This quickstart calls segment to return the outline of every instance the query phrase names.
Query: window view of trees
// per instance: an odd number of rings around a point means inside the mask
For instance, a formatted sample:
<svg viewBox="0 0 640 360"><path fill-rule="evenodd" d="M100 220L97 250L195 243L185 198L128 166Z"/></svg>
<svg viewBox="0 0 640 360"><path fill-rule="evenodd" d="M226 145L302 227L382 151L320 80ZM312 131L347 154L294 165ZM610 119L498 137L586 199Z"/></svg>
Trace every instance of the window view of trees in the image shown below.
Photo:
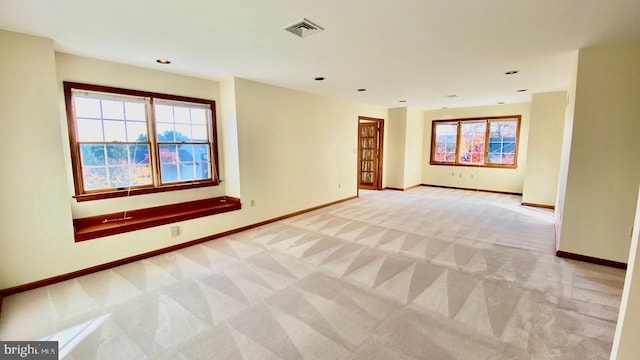
<svg viewBox="0 0 640 360"><path fill-rule="evenodd" d="M460 133L461 133L459 150L458 163L465 164L480 165L484 163L486 126L486 122L464 122L460 124Z"/></svg>
<svg viewBox="0 0 640 360"><path fill-rule="evenodd" d="M138 139L147 136L145 102L138 99L127 99L117 100L113 98L98 98L87 95L74 96L74 106L78 127L77 132L80 143L80 150L85 190L92 190L147 185L152 184L152 179L149 153L151 145L147 142L140 143Z"/></svg>
<svg viewBox="0 0 640 360"><path fill-rule="evenodd" d="M80 145L83 168L84 184L86 189L91 190L107 188L119 188L133 186L147 185L152 184L149 150L149 144L140 145L100 144L84 144Z"/></svg>
<svg viewBox="0 0 640 360"><path fill-rule="evenodd" d="M210 146L207 140L208 136L206 125L207 121L205 109L182 106L171 103L160 103L154 105L154 111L156 118L157 141L159 145L159 157L161 181L165 183L206 179L211 178L209 170L211 166L210 159Z"/></svg>
<svg viewBox="0 0 640 360"><path fill-rule="evenodd" d="M440 162L455 162L456 156L457 127L457 123L449 124L443 123L435 128L435 139L434 160Z"/></svg>
<svg viewBox="0 0 640 360"><path fill-rule="evenodd" d="M209 139L212 111L209 103L193 103L136 96L131 96L118 93L105 93L81 90L70 90L70 96L73 102L73 109L71 125L75 126L78 157L83 191L97 191L115 189L158 186L198 180L213 180L211 170L213 166L211 159L212 150ZM148 135L149 129L154 129L155 137L150 139Z"/></svg>
<svg viewBox="0 0 640 360"><path fill-rule="evenodd" d="M516 145L517 137L517 122L513 121L490 121L489 140L489 149L487 162L491 164L496 164L511 165L515 164Z"/></svg>
<svg viewBox="0 0 640 360"><path fill-rule="evenodd" d="M434 121L432 128L432 141L431 164L440 165L448 164L455 165L498 166L515 167L517 162L517 154L518 134L520 115L510 117L504 117L480 119L463 119Z"/></svg>

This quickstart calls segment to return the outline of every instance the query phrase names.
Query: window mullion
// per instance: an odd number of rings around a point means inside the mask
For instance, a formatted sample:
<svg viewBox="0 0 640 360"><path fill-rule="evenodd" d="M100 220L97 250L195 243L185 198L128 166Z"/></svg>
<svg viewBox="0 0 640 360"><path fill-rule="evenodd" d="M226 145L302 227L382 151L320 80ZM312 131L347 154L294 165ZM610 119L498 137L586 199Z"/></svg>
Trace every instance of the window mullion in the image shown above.
<svg viewBox="0 0 640 360"><path fill-rule="evenodd" d="M130 191L132 184L132 174L133 168L131 161L132 163L131 143L127 143L126 147L127 159L127 166L128 186L128 191ZM126 124L125 126L125 134L126 132ZM137 150L137 145L133 145L136 146L135 150L136 149Z"/></svg>
<svg viewBox="0 0 640 360"><path fill-rule="evenodd" d="M150 160L152 176L152 181L155 188L161 184L160 178L159 149L159 145L157 144L156 131L155 117L154 104L154 98L150 97L146 105L148 106L147 115L147 120L148 140L150 155L151 159Z"/></svg>
<svg viewBox="0 0 640 360"><path fill-rule="evenodd" d="M176 165L176 170L177 178L178 180L182 180L182 175L180 159L180 146L178 142L174 143L174 144L176 151L176 155L175 159Z"/></svg>
<svg viewBox="0 0 640 360"><path fill-rule="evenodd" d="M500 164L503 164L503 157L505 145L504 137L501 133L500 140Z"/></svg>
<svg viewBox="0 0 640 360"><path fill-rule="evenodd" d="M490 145L490 133L491 123L489 119L485 120L485 124L486 128L485 135L484 154L483 161L482 165L487 165L488 163L488 157Z"/></svg>
<svg viewBox="0 0 640 360"><path fill-rule="evenodd" d="M107 185L107 188L111 188L111 175L109 159L109 154L107 146L108 146L106 142L105 145L105 169Z"/></svg>
<svg viewBox="0 0 640 360"><path fill-rule="evenodd" d="M217 128L213 122L215 118L214 114L215 108L211 108L206 111L207 117L207 142L209 149L209 169L211 177L213 181L218 182L219 178L217 163L217 158L214 164L214 159L215 157L213 151L215 145L214 143L216 136L213 130ZM194 165L194 172L196 171Z"/></svg>
<svg viewBox="0 0 640 360"><path fill-rule="evenodd" d="M458 121L457 124L457 128L456 145L456 149L455 160L454 165L459 165L459 153L460 149L461 133L461 129L462 125L460 121Z"/></svg>
<svg viewBox="0 0 640 360"><path fill-rule="evenodd" d="M177 138L178 130L176 126L176 106L171 109L173 110L174 120L173 126L175 138L176 144L175 142L176 156L175 160L176 164L176 168L177 178L180 182L183 179L181 166L180 155L180 144ZM188 134L188 136L187 136L190 140L192 136L192 134ZM189 123L191 123L191 119L189 115ZM185 140L180 143L184 144L185 144ZM183 135L187 135L187 134L183 134Z"/></svg>

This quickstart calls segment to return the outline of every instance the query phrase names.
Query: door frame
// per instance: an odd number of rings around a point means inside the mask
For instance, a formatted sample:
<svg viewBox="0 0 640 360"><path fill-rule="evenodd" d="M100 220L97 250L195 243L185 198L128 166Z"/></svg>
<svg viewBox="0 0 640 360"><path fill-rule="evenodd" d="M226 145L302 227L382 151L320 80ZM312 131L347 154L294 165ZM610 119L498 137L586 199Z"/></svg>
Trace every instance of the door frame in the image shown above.
<svg viewBox="0 0 640 360"><path fill-rule="evenodd" d="M360 149L360 130L359 125L363 123L377 122L378 144L378 151L376 152L377 160L377 169L376 189L373 190L383 190L382 182L383 176L383 171L384 127L384 118L377 118L362 116L358 116L357 139L357 148L358 153L357 160L357 172L356 176L357 184L357 196L359 196L360 185L361 157L362 155Z"/></svg>

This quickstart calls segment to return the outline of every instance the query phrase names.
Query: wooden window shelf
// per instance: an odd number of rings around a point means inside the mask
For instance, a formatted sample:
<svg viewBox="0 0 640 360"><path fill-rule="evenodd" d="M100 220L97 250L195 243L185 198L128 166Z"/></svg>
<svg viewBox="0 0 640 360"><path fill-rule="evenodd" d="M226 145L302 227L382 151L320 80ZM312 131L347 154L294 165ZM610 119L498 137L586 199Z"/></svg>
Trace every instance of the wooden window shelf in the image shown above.
<svg viewBox="0 0 640 360"><path fill-rule="evenodd" d="M75 219L73 221L75 242L79 242L148 228L217 214L241 209L240 199L227 196L218 197L148 208L126 211L126 219L123 212L113 213Z"/></svg>

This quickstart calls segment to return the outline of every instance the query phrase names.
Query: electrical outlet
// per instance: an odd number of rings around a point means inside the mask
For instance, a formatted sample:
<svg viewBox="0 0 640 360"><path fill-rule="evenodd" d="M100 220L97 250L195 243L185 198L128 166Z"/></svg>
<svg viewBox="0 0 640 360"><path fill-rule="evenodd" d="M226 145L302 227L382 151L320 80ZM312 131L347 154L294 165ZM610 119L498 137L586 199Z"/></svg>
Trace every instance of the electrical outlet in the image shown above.
<svg viewBox="0 0 640 360"><path fill-rule="evenodd" d="M180 228L178 226L174 226L170 228L172 238L173 237L178 237L180 234Z"/></svg>
<svg viewBox="0 0 640 360"><path fill-rule="evenodd" d="M255 206L255 201L253 198L250 202L250 206L253 207Z"/></svg>
<svg viewBox="0 0 640 360"><path fill-rule="evenodd" d="M338 183L338 188L341 188L341 183Z"/></svg>

